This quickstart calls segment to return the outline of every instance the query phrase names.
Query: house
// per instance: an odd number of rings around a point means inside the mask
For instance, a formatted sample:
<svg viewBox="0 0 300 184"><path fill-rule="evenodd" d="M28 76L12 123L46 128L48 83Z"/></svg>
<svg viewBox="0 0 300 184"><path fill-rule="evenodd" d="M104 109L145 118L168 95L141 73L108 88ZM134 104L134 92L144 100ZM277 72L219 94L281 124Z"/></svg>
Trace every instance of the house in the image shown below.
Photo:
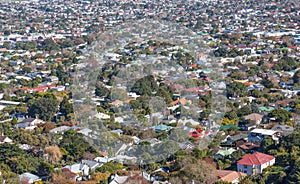
<svg viewBox="0 0 300 184"><path fill-rule="evenodd" d="M120 129L115 129L117 130L112 130L109 132L117 134L119 136L123 134L123 131Z"/></svg>
<svg viewBox="0 0 300 184"><path fill-rule="evenodd" d="M275 157L273 156L258 152L254 152L256 153L244 155L237 163L237 171L240 172L246 173L248 175L256 174L260 174L263 172L263 168L264 169L275 164Z"/></svg>
<svg viewBox="0 0 300 184"><path fill-rule="evenodd" d="M156 132L158 133L164 131L168 131L173 127L162 124L159 124L161 125L154 126L152 127L155 131Z"/></svg>
<svg viewBox="0 0 300 184"><path fill-rule="evenodd" d="M231 136L227 136L225 140L220 144L225 145L236 145L238 141L245 141L243 142L247 141L247 139L248 135L246 134L236 134L238 135Z"/></svg>
<svg viewBox="0 0 300 184"><path fill-rule="evenodd" d="M219 180L232 183L233 184L238 184L241 180L243 178L248 175L244 174L246 173L239 172L228 170L217 170L217 175Z"/></svg>
<svg viewBox="0 0 300 184"><path fill-rule="evenodd" d="M12 139L9 138L9 137L2 135L0 137L0 144L6 143L11 144L13 143Z"/></svg>
<svg viewBox="0 0 300 184"><path fill-rule="evenodd" d="M259 144L255 144L251 142L245 142L245 143L238 145L238 149L239 148L245 152L247 153L248 152L252 152L256 150L260 147Z"/></svg>
<svg viewBox="0 0 300 184"><path fill-rule="evenodd" d="M248 142L251 142L256 143L261 142L264 138L269 137L271 137L274 141L278 142L279 141L280 133L280 132L272 130L266 129L253 129L248 135Z"/></svg>
<svg viewBox="0 0 300 184"><path fill-rule="evenodd" d="M184 150L190 149L194 149L195 147L195 145L190 142L184 142L182 143L178 143L179 147Z"/></svg>
<svg viewBox="0 0 300 184"><path fill-rule="evenodd" d="M80 175L73 172L71 172L71 170L67 168L64 168L60 169L63 174L64 174L66 178L71 180L74 181L79 181L80 179Z"/></svg>
<svg viewBox="0 0 300 184"><path fill-rule="evenodd" d="M36 118L28 118L24 119L20 124L19 122L16 126L15 124L15 128L23 128L27 130L32 130L37 127L37 125L45 123L44 121Z"/></svg>
<svg viewBox="0 0 300 184"><path fill-rule="evenodd" d="M77 131L77 132L86 136L89 136L92 132L92 130L88 128L83 128Z"/></svg>
<svg viewBox="0 0 300 184"><path fill-rule="evenodd" d="M245 120L241 122L239 122L239 129L243 131L248 131L257 127L257 124L253 121L249 121Z"/></svg>
<svg viewBox="0 0 300 184"><path fill-rule="evenodd" d="M230 148L226 150L220 150L216 153L214 157L215 159L219 159L219 158L223 159L227 156L230 156L233 152L237 151L235 149L231 148Z"/></svg>
<svg viewBox="0 0 300 184"><path fill-rule="evenodd" d="M31 184L36 182L41 181L41 180L42 179L37 176L33 174L27 172L22 174L20 176L19 174L20 182L22 184Z"/></svg>
<svg viewBox="0 0 300 184"><path fill-rule="evenodd" d="M97 168L102 166L104 164L95 161L89 160L82 160L82 163L88 165L90 169L91 172L94 172L96 169Z"/></svg>
<svg viewBox="0 0 300 184"><path fill-rule="evenodd" d="M277 131L281 133L281 135L286 136L293 133L294 131L294 127L293 127L286 125L282 125L278 124L274 126L273 125L272 130Z"/></svg>
<svg viewBox="0 0 300 184"><path fill-rule="evenodd" d="M99 119L110 119L110 115L104 113L100 113L100 112L96 114L95 117Z"/></svg>
<svg viewBox="0 0 300 184"><path fill-rule="evenodd" d="M126 183L129 176L120 176L116 174L115 174L113 175L112 175L110 179L109 184L125 184Z"/></svg>
<svg viewBox="0 0 300 184"><path fill-rule="evenodd" d="M127 176L120 176L116 174L111 175L110 179L109 180L109 184L118 184L135 183L147 183L151 180L150 176L151 175L144 172L143 172L139 174L138 173L134 174L131 174Z"/></svg>
<svg viewBox="0 0 300 184"><path fill-rule="evenodd" d="M244 117L245 120L249 120L255 122L256 125L259 125L261 123L263 116L263 115L257 113L253 113L245 116Z"/></svg>
<svg viewBox="0 0 300 184"><path fill-rule="evenodd" d="M55 128L49 131L51 133L56 134L63 133L71 129L71 127L67 126L61 126L56 128Z"/></svg>
<svg viewBox="0 0 300 184"><path fill-rule="evenodd" d="M78 164L68 165L62 168L64 169L68 169L70 172L75 174L79 176L75 178L78 180L76 181L82 180L82 177L86 177L89 176L89 166L85 164L80 163L76 163Z"/></svg>

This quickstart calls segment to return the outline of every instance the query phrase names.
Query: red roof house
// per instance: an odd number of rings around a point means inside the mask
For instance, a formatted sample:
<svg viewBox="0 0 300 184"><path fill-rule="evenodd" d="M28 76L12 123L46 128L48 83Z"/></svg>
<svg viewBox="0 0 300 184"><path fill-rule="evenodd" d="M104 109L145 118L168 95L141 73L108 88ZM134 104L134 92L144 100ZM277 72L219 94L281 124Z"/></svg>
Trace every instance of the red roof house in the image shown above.
<svg viewBox="0 0 300 184"><path fill-rule="evenodd" d="M263 169L275 164L275 157L270 155L258 152L256 152L252 154L248 154L242 157L242 159L237 162L237 168L238 172L242 172L247 174L248 175L257 174L261 174L263 170Z"/></svg>

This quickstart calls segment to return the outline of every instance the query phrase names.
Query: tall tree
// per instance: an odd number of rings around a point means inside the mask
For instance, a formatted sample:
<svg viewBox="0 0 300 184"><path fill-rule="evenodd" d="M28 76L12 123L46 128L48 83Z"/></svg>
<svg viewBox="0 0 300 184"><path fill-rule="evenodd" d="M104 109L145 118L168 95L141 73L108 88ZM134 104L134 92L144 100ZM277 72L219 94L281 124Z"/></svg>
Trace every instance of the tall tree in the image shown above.
<svg viewBox="0 0 300 184"><path fill-rule="evenodd" d="M43 97L36 99L31 100L29 103L29 108L28 112L29 116L34 117L38 116L41 119L45 121L50 121L51 119L58 110L58 105L59 103L56 97L51 97L43 96Z"/></svg>
<svg viewBox="0 0 300 184"><path fill-rule="evenodd" d="M44 149L45 158L49 163L53 164L57 164L61 159L63 155L59 147L57 146L49 146Z"/></svg>

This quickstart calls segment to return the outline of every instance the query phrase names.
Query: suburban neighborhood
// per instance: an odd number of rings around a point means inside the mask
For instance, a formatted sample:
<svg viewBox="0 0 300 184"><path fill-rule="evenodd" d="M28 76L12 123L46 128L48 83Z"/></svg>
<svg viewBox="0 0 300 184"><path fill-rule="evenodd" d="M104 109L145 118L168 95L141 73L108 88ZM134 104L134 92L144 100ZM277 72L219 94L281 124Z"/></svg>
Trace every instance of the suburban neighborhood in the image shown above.
<svg viewBox="0 0 300 184"><path fill-rule="evenodd" d="M92 0L54 0L0 1L0 183L48 184L124 184L128 183L179 184L239 184L295 184L300 182L300 14L300 3L293 0L266 0L262 1L234 0L179 1L123 0L118 1ZM175 25L180 28L179 35L174 35L165 25ZM144 26L150 28L149 33L133 31ZM194 40L201 41L201 49L194 50ZM139 38L130 43L127 35ZM147 37L156 33L156 39ZM168 40L160 39L172 34ZM178 40L186 45L172 42Z"/></svg>

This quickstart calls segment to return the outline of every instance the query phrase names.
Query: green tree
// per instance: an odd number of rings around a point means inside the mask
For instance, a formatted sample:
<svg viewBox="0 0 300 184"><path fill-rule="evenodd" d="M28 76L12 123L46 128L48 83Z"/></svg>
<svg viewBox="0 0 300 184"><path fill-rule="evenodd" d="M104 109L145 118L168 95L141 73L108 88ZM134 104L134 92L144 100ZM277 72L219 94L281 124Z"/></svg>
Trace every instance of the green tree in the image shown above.
<svg viewBox="0 0 300 184"><path fill-rule="evenodd" d="M106 88L103 83L99 82L97 82L96 85L95 94L100 97L107 97L109 94L109 89Z"/></svg>
<svg viewBox="0 0 300 184"><path fill-rule="evenodd" d="M60 104L60 112L63 113L67 118L67 115L72 113L74 112L73 107L73 106L69 101L67 97L68 96L64 96L64 97Z"/></svg>
<svg viewBox="0 0 300 184"><path fill-rule="evenodd" d="M273 88L274 86L271 80L267 77L265 78L261 81L261 84L267 88Z"/></svg>
<svg viewBox="0 0 300 184"><path fill-rule="evenodd" d="M31 100L29 103L29 108L28 112L29 116L34 117L38 116L41 119L45 121L50 121L51 119L58 110L58 105L59 103L57 99L56 98L48 97L45 96L40 98Z"/></svg>
<svg viewBox="0 0 300 184"><path fill-rule="evenodd" d="M275 141L270 137L268 137L264 139L261 143L260 148L262 152L266 153L273 148L274 148L275 144Z"/></svg>
<svg viewBox="0 0 300 184"><path fill-rule="evenodd" d="M123 165L119 163L108 162L106 163L100 167L96 169L96 172L100 172L105 173L107 172L114 173L119 170L121 170L125 167Z"/></svg>
<svg viewBox="0 0 300 184"><path fill-rule="evenodd" d="M291 166L292 167L291 171L288 176L287 179L287 183L290 184L295 184L299 182L300 180L300 158L299 158L295 160Z"/></svg>
<svg viewBox="0 0 300 184"><path fill-rule="evenodd" d="M229 119L232 120L237 120L238 118L238 116L236 112L234 111L228 111L230 112L226 112L224 117Z"/></svg>
<svg viewBox="0 0 300 184"><path fill-rule="evenodd" d="M69 154L64 156L64 160L65 159L68 161L77 161L82 157L85 152L95 153L95 151L83 137L83 136L72 130L65 132L63 138L60 143L59 146L60 148L64 148Z"/></svg>
<svg viewBox="0 0 300 184"><path fill-rule="evenodd" d="M294 86L300 86L300 70L299 70L294 74L293 78L294 82Z"/></svg>
<svg viewBox="0 0 300 184"><path fill-rule="evenodd" d="M251 111L250 107L246 106L245 106L241 107L241 108L237 110L237 115L240 117L250 114L251 114Z"/></svg>
<svg viewBox="0 0 300 184"><path fill-rule="evenodd" d="M273 110L269 113L269 117L273 117L276 118L276 121L281 122L285 122L289 121L292 117L292 116L291 112L290 112L286 110L281 108L278 108Z"/></svg>
<svg viewBox="0 0 300 184"><path fill-rule="evenodd" d="M45 50L51 52L49 51L55 50L59 50L60 46L59 48L59 45L54 42L53 39L49 38L45 39L42 43L42 48Z"/></svg>
<svg viewBox="0 0 300 184"><path fill-rule="evenodd" d="M145 77L140 79L135 82L135 83L131 89L132 92L135 92L140 95L145 95L152 96L152 92L153 92L158 90L158 86L156 81L154 77L152 76L147 76Z"/></svg>
<svg viewBox="0 0 300 184"><path fill-rule="evenodd" d="M247 95L248 91L247 87L243 84L239 82L233 82L229 84L226 89L227 89L227 95L230 97L243 97Z"/></svg>

